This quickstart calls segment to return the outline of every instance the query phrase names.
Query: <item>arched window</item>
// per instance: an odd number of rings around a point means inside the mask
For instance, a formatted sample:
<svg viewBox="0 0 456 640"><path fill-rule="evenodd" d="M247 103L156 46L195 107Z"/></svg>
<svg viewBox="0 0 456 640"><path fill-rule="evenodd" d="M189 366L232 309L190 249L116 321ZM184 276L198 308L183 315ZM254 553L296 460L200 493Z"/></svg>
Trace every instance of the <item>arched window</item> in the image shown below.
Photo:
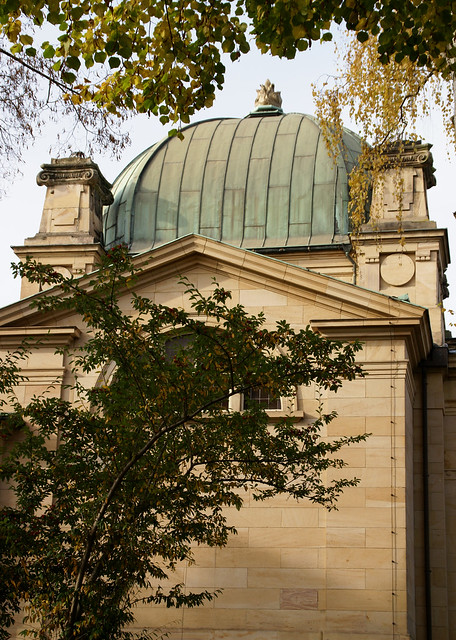
<svg viewBox="0 0 456 640"><path fill-rule="evenodd" d="M180 352L185 351L186 348L189 347L194 339L194 335L183 333L173 335L168 338L165 343L165 356L168 361L172 361ZM222 409L229 410L229 399L228 397L220 401L219 405Z"/></svg>
<svg viewBox="0 0 456 640"><path fill-rule="evenodd" d="M165 355L167 360L171 361L180 351L184 350L191 344L193 337L191 334L178 334L172 336L166 340L165 345Z"/></svg>

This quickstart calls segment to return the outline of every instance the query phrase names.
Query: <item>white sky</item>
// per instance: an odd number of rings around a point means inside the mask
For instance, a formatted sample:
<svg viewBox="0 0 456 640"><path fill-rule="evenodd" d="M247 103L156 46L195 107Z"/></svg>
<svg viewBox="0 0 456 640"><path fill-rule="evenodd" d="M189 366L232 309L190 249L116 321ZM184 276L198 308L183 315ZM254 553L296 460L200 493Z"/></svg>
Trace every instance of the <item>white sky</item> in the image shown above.
<svg viewBox="0 0 456 640"><path fill-rule="evenodd" d="M225 116L244 117L253 107L257 87L268 78L282 94L284 112L314 113L311 84L326 74L335 74L335 64L331 44L314 46L310 51L304 52L292 61L278 59L252 52L235 63L228 62L225 87L218 95L214 105L211 109L197 113L191 120L196 121L209 117L221 117ZM0 237L0 272L1 276L0 307L9 304L19 299L19 282L12 278L9 266L16 258L9 246L22 245L25 238L34 236L38 231L46 187L37 187L35 180L42 164L50 161L50 147L55 146L58 130L55 125L47 128L44 134L24 156L23 175L18 175L5 198L0 201L0 216L2 233ZM426 141L433 143L434 165L436 169L437 185L428 192L430 216L441 227L448 227L451 247L454 243L454 229L456 222L452 214L456 209L453 181L456 177L454 161L450 162L440 124L439 114L425 120L423 136ZM126 149L120 161L114 161L106 156L93 157L108 180L112 182L124 166L144 149L165 136L168 130L160 124L157 119L137 116L125 124L130 130L132 145ZM453 245L455 265L447 272L450 290L454 289L452 299L445 301L447 308L456 309L456 249ZM85 151L82 143L77 150Z"/></svg>

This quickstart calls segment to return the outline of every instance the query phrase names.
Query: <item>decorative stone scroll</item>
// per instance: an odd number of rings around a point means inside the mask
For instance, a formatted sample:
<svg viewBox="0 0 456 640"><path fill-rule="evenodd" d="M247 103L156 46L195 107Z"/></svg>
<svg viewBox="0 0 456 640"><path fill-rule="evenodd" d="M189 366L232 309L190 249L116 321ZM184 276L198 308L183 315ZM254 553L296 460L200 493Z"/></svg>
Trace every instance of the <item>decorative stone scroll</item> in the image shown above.
<svg viewBox="0 0 456 640"><path fill-rule="evenodd" d="M397 166L397 164L402 167L413 167L422 169L426 184L426 188L428 189L436 185L435 170L433 166L433 157L430 151L432 145L418 141L399 141L388 145L385 151L383 152L387 159L386 166ZM387 161L390 157L390 162Z"/></svg>
<svg viewBox="0 0 456 640"><path fill-rule="evenodd" d="M42 171L37 175L37 185L51 187L66 184L73 184L90 185L96 188L97 194L101 205L107 205L113 203L113 197L110 189L111 185L103 176L97 164L93 163L91 159L75 155L69 158L52 159L50 164L45 164L41 165Z"/></svg>

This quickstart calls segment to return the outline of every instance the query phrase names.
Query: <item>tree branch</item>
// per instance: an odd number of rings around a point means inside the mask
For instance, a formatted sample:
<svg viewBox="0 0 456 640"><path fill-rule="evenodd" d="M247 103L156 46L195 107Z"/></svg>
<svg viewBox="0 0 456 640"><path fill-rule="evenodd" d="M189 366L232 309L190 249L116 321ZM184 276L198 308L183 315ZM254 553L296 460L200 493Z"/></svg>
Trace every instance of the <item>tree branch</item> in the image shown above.
<svg viewBox="0 0 456 640"><path fill-rule="evenodd" d="M97 514L89 533L86 546L76 580L69 614L67 631L66 636L68 640L73 639L73 628L76 621L79 607L79 595L85 576L89 560L95 541L98 527L104 516L113 498L125 477L128 473L135 465L154 445L160 438L181 426L186 422L195 418L198 414L202 413L212 406L222 401L231 396L241 392L241 389L236 389L224 394L200 407L190 415L186 415L176 422L170 425L163 425L161 429L126 463L121 471L114 480L102 505Z"/></svg>
<svg viewBox="0 0 456 640"><path fill-rule="evenodd" d="M0 47L0 54L5 55L26 68L47 80L58 87L60 90L71 93L75 95L79 95L79 93L71 87L57 80L50 75L44 72L29 64L20 58Z"/></svg>

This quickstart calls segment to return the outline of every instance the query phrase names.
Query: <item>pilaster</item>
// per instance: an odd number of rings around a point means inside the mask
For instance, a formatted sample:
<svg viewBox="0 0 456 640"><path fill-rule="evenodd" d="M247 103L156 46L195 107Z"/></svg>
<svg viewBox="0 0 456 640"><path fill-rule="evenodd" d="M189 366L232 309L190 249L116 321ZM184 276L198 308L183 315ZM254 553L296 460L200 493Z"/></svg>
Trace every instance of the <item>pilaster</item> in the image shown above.
<svg viewBox="0 0 456 640"><path fill-rule="evenodd" d="M449 262L448 240L446 230L437 229L435 222L430 221L426 190L436 184L432 162L431 145L418 143L403 143L388 148L385 154L385 170L373 188L370 220L363 225L357 237L353 239L358 265L358 285L406 300L429 309L434 343L443 344L445 340L443 310L443 299L448 296L445 272Z"/></svg>
<svg viewBox="0 0 456 640"><path fill-rule="evenodd" d="M104 251L101 243L102 229L102 207L112 202L111 185L106 181L97 165L80 154L76 154L68 158L52 159L50 164L42 164L42 170L37 177L37 183L47 187L39 231L35 236L26 239L23 246L12 247L21 261L29 256L43 264L49 264L58 272L66 276L79 275L93 271ZM21 289L21 298L37 293L42 289L37 283L31 283L23 279Z"/></svg>

